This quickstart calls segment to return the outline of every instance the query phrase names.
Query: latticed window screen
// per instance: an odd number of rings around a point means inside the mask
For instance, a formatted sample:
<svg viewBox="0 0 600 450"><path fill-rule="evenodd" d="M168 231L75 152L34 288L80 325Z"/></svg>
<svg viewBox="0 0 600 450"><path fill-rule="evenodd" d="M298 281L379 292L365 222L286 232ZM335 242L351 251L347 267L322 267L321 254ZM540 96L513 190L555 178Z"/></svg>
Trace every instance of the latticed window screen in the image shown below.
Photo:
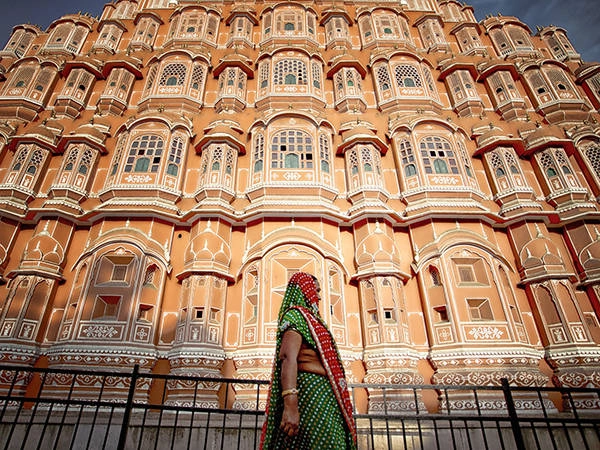
<svg viewBox="0 0 600 450"><path fill-rule="evenodd" d="M272 138L271 153L271 168L278 168L312 169L314 167L313 154L313 143L312 138L307 132L296 130L286 130L278 133Z"/></svg>
<svg viewBox="0 0 600 450"><path fill-rule="evenodd" d="M458 174L459 172L456 158L451 146L448 141L440 137L435 136L431 136L422 139L420 143L421 155L425 172L428 174Z"/></svg>
<svg viewBox="0 0 600 450"><path fill-rule="evenodd" d="M24 87L30 84L35 73L35 69L31 67L21 67L15 75L14 80L12 87Z"/></svg>
<svg viewBox="0 0 600 450"><path fill-rule="evenodd" d="M34 89L41 92L48 88L51 81L55 74L54 70L49 68L45 68L39 73L36 80L34 84Z"/></svg>
<svg viewBox="0 0 600 450"><path fill-rule="evenodd" d="M12 171L19 171L22 167L28 155L29 151L30 150L26 147L21 150L17 155L14 160Z"/></svg>
<svg viewBox="0 0 600 450"><path fill-rule="evenodd" d="M185 83L186 68L185 64L176 63L165 65L159 80L159 85L164 86L181 86Z"/></svg>
<svg viewBox="0 0 600 450"><path fill-rule="evenodd" d="M533 48L527 35L522 29L516 28L508 28L508 34L510 38L514 44L516 48L522 48L531 49Z"/></svg>
<svg viewBox="0 0 600 450"><path fill-rule="evenodd" d="M422 87L422 82L419 73L415 67L410 65L399 65L394 68L394 73L396 81L399 87Z"/></svg>
<svg viewBox="0 0 600 450"><path fill-rule="evenodd" d="M330 151L329 138L324 134L319 135L319 152L321 164L321 170L325 173L330 173Z"/></svg>
<svg viewBox="0 0 600 450"><path fill-rule="evenodd" d="M399 143L399 149L401 161L401 165L404 169L404 174L408 177L415 176L417 173L416 162L411 143L408 140L404 139Z"/></svg>
<svg viewBox="0 0 600 450"><path fill-rule="evenodd" d="M63 171L72 171L75 165L77 158L79 154L79 148L75 147L69 152Z"/></svg>
<svg viewBox="0 0 600 450"><path fill-rule="evenodd" d="M269 74L270 66L268 62L265 62L261 64L260 69L260 76L259 80L261 89L262 88L264 88L268 86Z"/></svg>
<svg viewBox="0 0 600 450"><path fill-rule="evenodd" d="M168 175L177 176L179 172L179 168L181 165L184 143L183 138L177 137L172 140L171 145L169 152L167 171Z"/></svg>
<svg viewBox="0 0 600 450"><path fill-rule="evenodd" d="M313 86L319 89L321 88L321 67L318 63L314 62L312 64L312 80Z"/></svg>
<svg viewBox="0 0 600 450"><path fill-rule="evenodd" d="M156 76L158 69L155 65L150 70L147 77L147 81L145 89L148 90L153 86Z"/></svg>
<svg viewBox="0 0 600 450"><path fill-rule="evenodd" d="M254 153L254 173L262 172L264 163L264 135L260 134L255 138Z"/></svg>
<svg viewBox="0 0 600 450"><path fill-rule="evenodd" d="M192 89L200 89L204 80L204 68L198 65L193 68L191 80L191 85Z"/></svg>
<svg viewBox="0 0 600 450"><path fill-rule="evenodd" d="M550 180L558 176L559 172L556 162L555 157L551 150L546 150L541 154L540 162L548 179Z"/></svg>
<svg viewBox="0 0 600 450"><path fill-rule="evenodd" d="M36 149L33 153L29 162L27 166L26 172L30 174L35 174L39 168L44 159L42 151L38 149Z"/></svg>
<svg viewBox="0 0 600 450"><path fill-rule="evenodd" d="M383 91L390 89L391 85L390 78L388 70L386 66L382 65L377 68L376 75L379 88Z"/></svg>
<svg viewBox="0 0 600 450"><path fill-rule="evenodd" d="M307 83L307 70L306 65L303 61L296 59L287 59L285 60L279 61L275 64L274 77L273 81L275 85L294 84L303 85Z"/></svg>
<svg viewBox="0 0 600 450"><path fill-rule="evenodd" d="M597 178L600 179L600 144L596 143L590 145L584 149L584 154L587 158L590 163Z"/></svg>
<svg viewBox="0 0 600 450"><path fill-rule="evenodd" d="M93 158L93 154L91 150L90 149L86 149L83 153L79 164L78 171L79 173L84 175L87 174L91 166Z"/></svg>
<svg viewBox="0 0 600 450"><path fill-rule="evenodd" d="M551 69L546 71L546 73L551 84L556 87L557 91L568 91L574 93L570 82L563 71L560 69Z"/></svg>
<svg viewBox="0 0 600 450"><path fill-rule="evenodd" d="M156 135L145 135L136 139L131 145L124 170L126 172L147 172L158 173L164 148L164 142L162 138Z"/></svg>

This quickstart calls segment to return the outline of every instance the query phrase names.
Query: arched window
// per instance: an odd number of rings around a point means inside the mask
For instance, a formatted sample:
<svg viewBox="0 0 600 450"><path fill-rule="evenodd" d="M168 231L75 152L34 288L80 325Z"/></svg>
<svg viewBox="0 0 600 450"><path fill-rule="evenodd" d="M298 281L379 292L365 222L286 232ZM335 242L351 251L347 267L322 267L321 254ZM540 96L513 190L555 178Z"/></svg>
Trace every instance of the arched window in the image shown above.
<svg viewBox="0 0 600 450"><path fill-rule="evenodd" d="M272 138L271 145L271 168L287 168L310 169L314 168L313 145L313 141L311 136L307 132L296 130L286 130L278 133Z"/></svg>
<svg viewBox="0 0 600 450"><path fill-rule="evenodd" d="M164 141L160 136L154 135L143 135L132 142L129 152L127 162L124 168L124 172L147 172L158 173L164 148Z"/></svg>
<svg viewBox="0 0 600 450"><path fill-rule="evenodd" d="M253 155L254 163L254 173L262 172L264 164L264 135L258 134L255 139Z"/></svg>
<svg viewBox="0 0 600 450"><path fill-rule="evenodd" d="M451 147L450 142L443 138L435 136L428 136L430 137L423 138L420 143L421 155L426 174L439 173L459 174L457 160L455 154Z"/></svg>
<svg viewBox="0 0 600 450"><path fill-rule="evenodd" d="M394 68L394 73L396 81L399 87L422 87L422 82L419 73L415 67L410 65L399 65Z"/></svg>
<svg viewBox="0 0 600 450"><path fill-rule="evenodd" d="M330 151L329 138L324 134L319 135L319 149L321 164L321 171L324 173L330 173L330 161L329 163L330 156Z"/></svg>
<svg viewBox="0 0 600 450"><path fill-rule="evenodd" d="M305 62L297 59L287 59L276 62L274 70L274 85L293 84L303 85L307 84L307 68Z"/></svg>
<svg viewBox="0 0 600 450"><path fill-rule="evenodd" d="M175 137L171 143L171 147L169 153L167 169L167 174L173 176L177 176L179 172L179 168L181 164L184 145L183 139L179 137Z"/></svg>
<svg viewBox="0 0 600 450"><path fill-rule="evenodd" d="M186 65L179 63L173 63L165 66L159 79L159 85L166 86L181 86L185 83L186 69Z"/></svg>

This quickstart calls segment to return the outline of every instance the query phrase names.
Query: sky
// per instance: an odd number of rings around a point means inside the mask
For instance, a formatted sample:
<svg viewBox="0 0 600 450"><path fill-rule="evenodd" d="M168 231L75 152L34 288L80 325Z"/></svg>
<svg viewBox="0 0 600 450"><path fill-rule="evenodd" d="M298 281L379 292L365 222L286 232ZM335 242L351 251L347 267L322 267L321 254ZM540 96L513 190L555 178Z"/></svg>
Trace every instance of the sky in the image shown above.
<svg viewBox="0 0 600 450"><path fill-rule="evenodd" d="M529 26L535 35L537 26L553 25L565 28L572 43L584 60L600 62L600 0L460 0L474 7L476 17L479 21L489 14L497 15L500 11L503 15L516 16ZM13 26L18 24L29 23L38 25L44 29L54 20L66 14L81 12L86 12L94 16L100 16L104 5L109 0L3 0L5 5L0 12L0 48L3 48L9 37Z"/></svg>

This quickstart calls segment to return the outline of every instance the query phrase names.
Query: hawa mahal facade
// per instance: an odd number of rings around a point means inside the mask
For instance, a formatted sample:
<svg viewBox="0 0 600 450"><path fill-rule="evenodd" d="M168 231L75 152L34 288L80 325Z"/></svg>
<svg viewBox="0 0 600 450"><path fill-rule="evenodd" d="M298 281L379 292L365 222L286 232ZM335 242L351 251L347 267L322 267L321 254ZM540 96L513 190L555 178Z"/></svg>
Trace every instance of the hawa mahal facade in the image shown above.
<svg viewBox="0 0 600 450"><path fill-rule="evenodd" d="M254 379L270 378L278 309L289 277L296 271L311 271L323 282L322 313L336 339L351 381L371 383L497 385L502 377L519 386L600 387L600 116L600 63L584 63L561 27L548 26L533 32L516 17L490 16L478 23L472 7L453 0L356 1L233 1L119 0L105 5L100 19L80 13L57 18L46 31L32 25L15 25L0 56L0 364L54 368L128 370L136 363L146 372ZM185 386L174 386L170 394L185 396Z"/></svg>

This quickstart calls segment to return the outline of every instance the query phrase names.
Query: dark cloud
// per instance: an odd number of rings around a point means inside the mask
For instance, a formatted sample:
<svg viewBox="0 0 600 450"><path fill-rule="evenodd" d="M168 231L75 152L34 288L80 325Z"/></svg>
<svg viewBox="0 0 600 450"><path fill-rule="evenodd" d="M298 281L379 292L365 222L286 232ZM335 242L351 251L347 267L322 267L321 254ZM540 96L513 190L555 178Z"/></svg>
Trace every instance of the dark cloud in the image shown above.
<svg viewBox="0 0 600 450"><path fill-rule="evenodd" d="M543 26L551 24L565 28L573 44L586 61L600 61L600 0L464 0L475 8L476 17L480 20L489 14L499 14L517 16L531 28L535 34L537 25ZM100 16L104 5L109 0L18 0L10 2L10 6L4 6L0 18L0 46L4 46L9 37L13 26L22 23L34 23L45 29L52 21L67 13L87 12L95 16Z"/></svg>

